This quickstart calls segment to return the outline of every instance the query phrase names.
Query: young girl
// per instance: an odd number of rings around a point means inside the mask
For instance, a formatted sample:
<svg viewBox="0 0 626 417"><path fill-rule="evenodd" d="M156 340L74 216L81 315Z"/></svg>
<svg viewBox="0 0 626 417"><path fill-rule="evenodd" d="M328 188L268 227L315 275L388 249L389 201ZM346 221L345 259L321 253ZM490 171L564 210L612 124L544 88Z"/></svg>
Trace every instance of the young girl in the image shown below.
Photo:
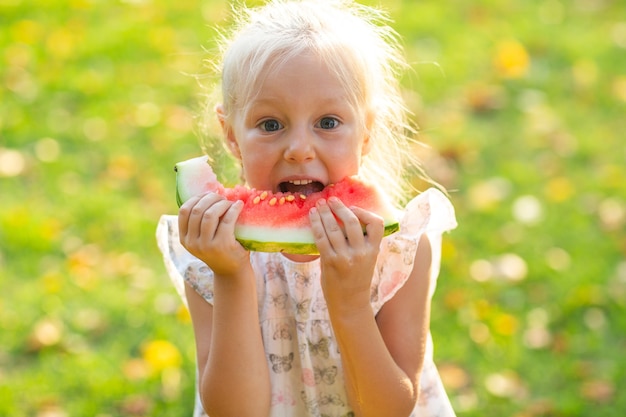
<svg viewBox="0 0 626 417"><path fill-rule="evenodd" d="M400 215L401 231L383 239L383 221L378 215L331 199L321 202L309 214L320 256L248 252L234 239L234 224L243 206L213 193L194 197L182 206L178 216L163 216L158 228L158 241L173 280L184 289L196 339L198 374L196 416L374 416L454 416L433 362L429 326L430 302L439 270L441 233L456 227L453 208L441 192L431 189L412 199ZM403 63L396 38L377 11L348 2L311 0L294 2L274 1L259 10L245 10L232 39L225 44L222 69L222 103L215 107L227 147L240 162L245 183L257 189L311 193L354 174L378 183L399 206L408 187L402 170L414 167L405 113L396 76Z"/></svg>

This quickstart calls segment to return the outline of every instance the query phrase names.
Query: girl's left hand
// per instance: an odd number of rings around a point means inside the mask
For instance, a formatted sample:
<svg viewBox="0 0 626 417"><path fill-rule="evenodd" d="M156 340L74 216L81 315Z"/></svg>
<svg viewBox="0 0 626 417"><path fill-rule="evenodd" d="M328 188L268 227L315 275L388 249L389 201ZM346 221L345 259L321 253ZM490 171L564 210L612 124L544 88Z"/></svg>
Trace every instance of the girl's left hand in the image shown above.
<svg viewBox="0 0 626 417"><path fill-rule="evenodd" d="M315 241L320 253L321 265L321 284L328 307L335 310L344 308L348 311L370 305L370 286L381 242L384 235L384 222L381 217L371 212L355 207L347 208L338 198L332 197L327 201L321 199L310 213L311 224Z"/></svg>

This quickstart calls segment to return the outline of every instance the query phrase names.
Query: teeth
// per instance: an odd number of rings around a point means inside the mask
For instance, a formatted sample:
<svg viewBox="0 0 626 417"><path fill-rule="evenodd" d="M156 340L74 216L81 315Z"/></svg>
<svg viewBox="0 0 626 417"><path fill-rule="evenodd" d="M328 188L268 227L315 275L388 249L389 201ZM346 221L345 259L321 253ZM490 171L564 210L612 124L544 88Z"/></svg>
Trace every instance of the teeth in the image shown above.
<svg viewBox="0 0 626 417"><path fill-rule="evenodd" d="M291 180L290 183L296 185L307 185L312 183L314 181L310 180Z"/></svg>

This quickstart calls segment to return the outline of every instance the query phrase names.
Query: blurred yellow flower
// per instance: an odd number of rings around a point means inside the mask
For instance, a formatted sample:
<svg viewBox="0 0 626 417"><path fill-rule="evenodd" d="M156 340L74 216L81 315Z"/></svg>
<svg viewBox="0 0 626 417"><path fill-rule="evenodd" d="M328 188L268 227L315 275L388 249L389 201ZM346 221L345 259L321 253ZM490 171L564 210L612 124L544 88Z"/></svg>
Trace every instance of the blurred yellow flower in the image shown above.
<svg viewBox="0 0 626 417"><path fill-rule="evenodd" d="M454 259L456 255L457 251L455 246L453 242L451 240L447 239L444 238L442 242L442 258L445 259Z"/></svg>
<svg viewBox="0 0 626 417"><path fill-rule="evenodd" d="M63 285L66 278L62 273L54 271L49 271L44 274L41 278L42 287L46 294L57 294L63 289Z"/></svg>
<svg viewBox="0 0 626 417"><path fill-rule="evenodd" d="M573 79L575 83L578 87L585 88L592 88L596 83L599 77L599 70L596 63L589 59L585 58L583 59L579 59L572 67L572 71Z"/></svg>
<svg viewBox="0 0 626 417"><path fill-rule="evenodd" d="M82 34L78 33L71 28L67 27L63 27L55 30L48 34L46 41L46 50L54 57L63 59L71 56L74 51L76 45L81 37Z"/></svg>
<svg viewBox="0 0 626 417"><path fill-rule="evenodd" d="M188 309L183 305L181 305L176 312L176 316L179 321L183 323L191 323L191 317Z"/></svg>
<svg viewBox="0 0 626 417"><path fill-rule="evenodd" d="M504 313L496 316L494 320L493 327L496 332L501 335L506 336L510 336L516 333L518 326L518 321L516 317L509 314Z"/></svg>
<svg viewBox="0 0 626 417"><path fill-rule="evenodd" d="M626 76L618 76L613 80L612 87L612 94L616 99L626 103Z"/></svg>
<svg viewBox="0 0 626 417"><path fill-rule="evenodd" d="M149 365L154 372L159 372L165 369L178 367L181 365L182 359L180 352L172 343L166 340L152 340L145 344L142 349L142 354L143 358Z"/></svg>
<svg viewBox="0 0 626 417"><path fill-rule="evenodd" d="M567 200L572 197L575 192L575 187L569 179L565 177L558 177L550 180L546 185L544 190L546 197L552 201L557 202L562 202Z"/></svg>
<svg viewBox="0 0 626 417"><path fill-rule="evenodd" d="M12 37L18 42L33 45L40 41L42 35L44 31L40 24L33 20L20 20L13 25L10 29Z"/></svg>
<svg viewBox="0 0 626 417"><path fill-rule="evenodd" d="M494 61L494 66L498 74L505 78L523 78L528 72L530 64L530 57L525 47L519 42L512 40L500 42L497 46Z"/></svg>

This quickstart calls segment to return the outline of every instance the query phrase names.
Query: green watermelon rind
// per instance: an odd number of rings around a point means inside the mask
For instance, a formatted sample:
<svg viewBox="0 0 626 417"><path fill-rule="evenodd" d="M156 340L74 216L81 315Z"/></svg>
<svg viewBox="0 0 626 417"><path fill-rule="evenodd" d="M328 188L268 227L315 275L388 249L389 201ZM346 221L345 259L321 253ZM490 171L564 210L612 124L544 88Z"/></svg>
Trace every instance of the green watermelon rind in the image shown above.
<svg viewBox="0 0 626 417"><path fill-rule="evenodd" d="M312 255L319 254L317 247L314 243L301 243L269 242L262 242L253 240L237 239L240 244L248 251L261 252L279 252L291 254Z"/></svg>
<svg viewBox="0 0 626 417"><path fill-rule="evenodd" d="M310 255L315 255L320 253L315 243L309 242L274 242L260 241L252 239L237 238L237 241L246 249L250 251L263 252L279 252L291 254ZM385 225L384 232L384 236L391 235L399 230L399 222L392 222Z"/></svg>
<svg viewBox="0 0 626 417"><path fill-rule="evenodd" d="M176 201L179 208L183 205L186 200L185 200L182 198L181 197L179 188L177 185L176 190Z"/></svg>

